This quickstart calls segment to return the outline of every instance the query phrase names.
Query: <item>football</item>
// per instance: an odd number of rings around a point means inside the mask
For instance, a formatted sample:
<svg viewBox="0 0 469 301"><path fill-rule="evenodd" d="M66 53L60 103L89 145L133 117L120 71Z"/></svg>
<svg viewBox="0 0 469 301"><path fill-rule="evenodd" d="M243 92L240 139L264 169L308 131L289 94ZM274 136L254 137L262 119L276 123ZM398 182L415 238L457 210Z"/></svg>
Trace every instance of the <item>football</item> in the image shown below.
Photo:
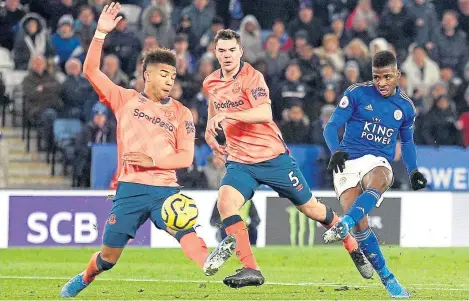
<svg viewBox="0 0 469 301"><path fill-rule="evenodd" d="M187 230L191 228L196 224L198 216L198 209L194 200L183 194L179 193L171 196L166 199L162 207L161 213L164 221L168 227L174 230L179 231Z"/></svg>

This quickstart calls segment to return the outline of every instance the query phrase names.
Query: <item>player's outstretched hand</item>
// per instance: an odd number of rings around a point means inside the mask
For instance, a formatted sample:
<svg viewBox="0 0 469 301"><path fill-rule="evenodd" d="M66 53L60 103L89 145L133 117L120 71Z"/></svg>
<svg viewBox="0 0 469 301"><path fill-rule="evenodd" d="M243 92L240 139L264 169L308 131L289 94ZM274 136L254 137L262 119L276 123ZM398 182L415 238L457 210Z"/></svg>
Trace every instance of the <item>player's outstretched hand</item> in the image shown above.
<svg viewBox="0 0 469 301"><path fill-rule="evenodd" d="M409 179L410 177L411 186L414 191L419 190L425 188L427 184L427 180L423 174L416 169L410 173Z"/></svg>
<svg viewBox="0 0 469 301"><path fill-rule="evenodd" d="M110 4L105 6L99 18L97 26L97 30L101 32L106 34L112 31L117 25L122 18L121 16L117 17L117 15L120 11L121 6L120 3L113 2Z"/></svg>
<svg viewBox="0 0 469 301"><path fill-rule="evenodd" d="M135 165L147 168L154 167L154 163L151 157L148 156L142 153L136 152L129 152L124 154L122 158L124 162L131 165Z"/></svg>
<svg viewBox="0 0 469 301"><path fill-rule="evenodd" d="M214 116L207 122L207 126L206 131L211 135L214 137L215 137L218 135L217 130L220 131L222 131L222 129L220 125L221 122L226 119L226 118L225 114L221 113L219 113Z"/></svg>
<svg viewBox="0 0 469 301"><path fill-rule="evenodd" d="M341 174L345 168L345 162L349 157L348 153L339 150L334 153L331 157L328 166L328 170L333 170L337 174L340 170Z"/></svg>

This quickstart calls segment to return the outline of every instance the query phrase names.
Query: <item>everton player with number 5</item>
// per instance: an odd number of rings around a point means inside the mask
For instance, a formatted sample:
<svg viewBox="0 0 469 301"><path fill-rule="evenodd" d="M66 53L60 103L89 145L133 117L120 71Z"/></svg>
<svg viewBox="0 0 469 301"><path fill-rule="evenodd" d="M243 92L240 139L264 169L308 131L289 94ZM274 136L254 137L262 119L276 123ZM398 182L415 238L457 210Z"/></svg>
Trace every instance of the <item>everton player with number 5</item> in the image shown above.
<svg viewBox="0 0 469 301"><path fill-rule="evenodd" d="M239 215L239 210L247 200L251 199L255 191L260 184L268 185L282 196L289 199L308 217L321 223L328 229L340 220L337 215L313 196L304 177L283 141L281 133L272 119L271 102L268 88L261 73L248 64L241 61L243 53L239 36L234 30L219 30L214 39L216 56L221 67L206 78L203 85L205 91L209 97L208 121L205 139L210 146L218 155L227 156L227 171L221 183L218 198L218 207L227 235L236 237L236 253L243 266L237 273L224 279L225 285L236 288L246 286L258 286L263 284L264 280L251 249L246 225ZM370 278L374 271L358 247L357 241L350 235L346 235L341 239L363 277ZM218 258L212 254L205 262L205 266L208 271L212 265L218 266ZM223 130L226 137L226 146L221 145L216 141L217 130Z"/></svg>
<svg viewBox="0 0 469 301"><path fill-rule="evenodd" d="M412 190L418 190L426 187L427 181L417 168L415 146L413 140L414 124L416 113L414 105L409 98L397 85L400 75L394 54L388 51L379 52L373 57L372 66L373 81L352 85L347 89L324 130L324 136L332 154L328 168L333 170L335 191L346 213L340 222L324 233L323 238L326 243L337 241L347 236L352 229L361 249L376 270L390 296L398 298L409 298L409 294L387 267L376 236L368 225L367 215L375 206L379 206L383 199L382 194L391 187L393 180L392 168L389 163L394 157L396 142L399 134L401 141L403 158L409 174ZM343 139L339 144L338 129L346 124L346 131Z"/></svg>

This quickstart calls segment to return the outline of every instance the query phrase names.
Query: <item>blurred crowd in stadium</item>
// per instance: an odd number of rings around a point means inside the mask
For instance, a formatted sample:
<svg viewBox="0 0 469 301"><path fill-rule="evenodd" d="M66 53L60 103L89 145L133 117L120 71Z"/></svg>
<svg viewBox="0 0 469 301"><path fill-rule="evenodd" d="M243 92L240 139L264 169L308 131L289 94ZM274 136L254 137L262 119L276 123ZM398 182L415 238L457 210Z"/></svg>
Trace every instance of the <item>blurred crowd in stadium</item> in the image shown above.
<svg viewBox="0 0 469 301"><path fill-rule="evenodd" d="M418 111L415 138L416 144L469 146L469 0L429 1L425 0L187 0L121 0L123 19L105 41L102 70L116 84L141 91L144 87L141 64L143 52L157 46L174 49L177 54L177 80L170 95L191 108L197 127L197 144L202 146L207 118L207 98L201 88L203 79L218 67L214 56L212 38L219 29L229 28L240 31L245 59L263 73L270 90L274 114L287 144L308 144L325 145L322 133L324 126L345 89L353 83L371 80L371 57L379 50L392 50L396 53L402 73L399 85L412 99ZM30 123L39 129L43 149L51 148L54 122L57 118L79 119L82 125L79 135L66 147L80 186L89 186L90 145L94 143L115 143L115 117L106 107L100 104L90 84L82 75L82 64L95 30L98 16L108 0L6 0L0 2L0 64L8 59L14 61L14 69L29 71L22 82L25 116ZM181 184L191 188L216 188L224 172L222 160L210 157L206 166L194 166L180 173ZM8 77L8 72L3 69L3 78ZM6 96L2 102L10 101Z"/></svg>

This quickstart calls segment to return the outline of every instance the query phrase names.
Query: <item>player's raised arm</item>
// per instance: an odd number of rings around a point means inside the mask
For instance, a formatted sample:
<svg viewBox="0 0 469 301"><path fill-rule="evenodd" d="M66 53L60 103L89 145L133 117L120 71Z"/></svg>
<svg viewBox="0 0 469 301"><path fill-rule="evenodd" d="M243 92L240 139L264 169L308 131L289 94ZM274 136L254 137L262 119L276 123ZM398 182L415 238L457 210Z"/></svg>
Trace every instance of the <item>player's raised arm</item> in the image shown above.
<svg viewBox="0 0 469 301"><path fill-rule="evenodd" d="M401 126L399 130L399 134L401 139L401 146L402 156L408 172L409 174L411 185L413 190L418 190L423 188L426 186L427 182L423 174L418 171L417 164L417 159L416 148L413 140L414 128L415 116L416 116L414 111L413 114L407 114L410 116L406 116L406 119Z"/></svg>
<svg viewBox="0 0 469 301"><path fill-rule="evenodd" d="M84 76L88 79L99 96L100 100L108 106L115 112L131 90L127 90L114 84L100 69L100 63L102 50L104 42L105 36L114 29L122 17L117 17L121 7L119 3L112 3L104 7L99 19L95 35L90 45L84 64Z"/></svg>
<svg viewBox="0 0 469 301"><path fill-rule="evenodd" d="M176 140L177 147L175 153L170 155L166 155L162 157L153 158L154 164L158 169L175 170L175 169L188 168L192 163L194 158L195 132L195 128L192 115L189 109L184 106L182 116L179 121Z"/></svg>

